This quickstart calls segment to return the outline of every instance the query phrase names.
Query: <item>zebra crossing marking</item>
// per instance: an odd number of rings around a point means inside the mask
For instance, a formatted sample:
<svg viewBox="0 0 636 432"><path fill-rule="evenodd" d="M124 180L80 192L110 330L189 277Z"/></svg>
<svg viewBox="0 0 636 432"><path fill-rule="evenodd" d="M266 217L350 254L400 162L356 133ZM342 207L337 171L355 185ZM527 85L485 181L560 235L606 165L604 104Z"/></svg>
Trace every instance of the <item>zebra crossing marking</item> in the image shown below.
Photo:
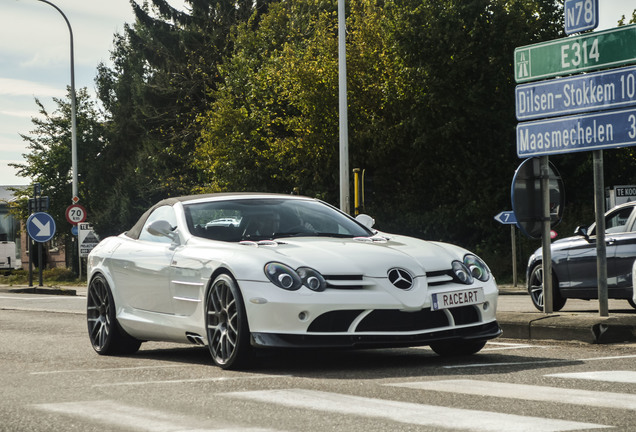
<svg viewBox="0 0 636 432"><path fill-rule="evenodd" d="M544 376L551 377L578 379L601 381L610 382L636 384L636 371L594 371L592 372L585 372L563 373L550 374Z"/></svg>
<svg viewBox="0 0 636 432"><path fill-rule="evenodd" d="M143 408L115 402L110 400L98 400L96 401L87 401L41 404L32 405L37 409L49 412L68 415L102 423L131 429L139 431L158 432L276 432L272 429L258 428L245 428L232 425L226 427L214 428L201 427L202 420L195 419L190 416L178 415L161 411Z"/></svg>
<svg viewBox="0 0 636 432"><path fill-rule="evenodd" d="M572 389L511 383L463 379L455 379L453 380L423 381L387 384L384 385L433 391L448 392L481 396L489 396L546 402L564 403L587 406L636 410L636 395L617 393Z"/></svg>
<svg viewBox="0 0 636 432"><path fill-rule="evenodd" d="M535 432L539 430L543 432L556 432L586 429L597 429L610 427L604 425L555 419L550 419L465 409L454 408L371 398L305 389L283 389L273 390L237 392L225 393L224 396L263 403L282 405L288 407L315 410L341 414L383 419L401 423L449 429L461 429L477 432Z"/></svg>

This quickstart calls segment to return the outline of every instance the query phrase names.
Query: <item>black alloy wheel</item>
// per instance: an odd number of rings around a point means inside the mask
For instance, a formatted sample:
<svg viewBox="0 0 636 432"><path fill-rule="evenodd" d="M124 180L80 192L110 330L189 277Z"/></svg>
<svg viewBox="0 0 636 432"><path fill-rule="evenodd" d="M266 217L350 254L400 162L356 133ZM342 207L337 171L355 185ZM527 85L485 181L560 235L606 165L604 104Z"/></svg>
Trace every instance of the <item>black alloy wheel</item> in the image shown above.
<svg viewBox="0 0 636 432"><path fill-rule="evenodd" d="M127 334L119 325L116 319L115 312L115 306L111 290L105 278L100 274L94 276L89 285L87 295L87 320L89 337L94 350L101 355L126 354L131 354L137 352L142 342Z"/></svg>
<svg viewBox="0 0 636 432"><path fill-rule="evenodd" d="M252 355L252 348L250 344L250 333L242 297L237 284L233 278L226 274L220 274L214 281L208 292L206 303L206 330L209 349L214 363L224 369L237 369L246 366Z"/></svg>
<svg viewBox="0 0 636 432"><path fill-rule="evenodd" d="M544 311L544 296L543 273L543 269L542 264L537 264L531 271L527 283L527 288L534 306L540 311ZM558 282L554 275L552 277L552 295L553 299L552 306L552 310L556 312L560 311L565 305L567 299L560 295L558 288Z"/></svg>

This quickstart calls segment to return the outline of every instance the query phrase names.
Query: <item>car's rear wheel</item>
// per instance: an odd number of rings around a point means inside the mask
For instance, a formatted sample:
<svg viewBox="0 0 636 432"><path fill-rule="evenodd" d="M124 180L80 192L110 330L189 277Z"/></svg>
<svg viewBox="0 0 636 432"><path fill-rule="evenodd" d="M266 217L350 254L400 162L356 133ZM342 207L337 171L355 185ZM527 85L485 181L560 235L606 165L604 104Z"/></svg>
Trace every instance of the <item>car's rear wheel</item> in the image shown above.
<svg viewBox="0 0 636 432"><path fill-rule="evenodd" d="M87 293L87 320L89 336L92 345L95 351L102 355L125 354L131 354L137 352L142 342L134 338L129 335L122 329L117 321L115 313L116 309L111 290L107 281L101 274L97 274L90 282Z"/></svg>
<svg viewBox="0 0 636 432"><path fill-rule="evenodd" d="M246 366L252 355L252 350L249 339L250 335L244 304L238 285L232 277L226 274L220 274L214 281L208 292L206 300L206 328L208 345L212 358L216 365L224 369L236 369Z"/></svg>
<svg viewBox="0 0 636 432"><path fill-rule="evenodd" d="M440 356L462 356L475 354L481 350L485 345L487 341L476 340L478 341L441 341L430 344L431 349Z"/></svg>
<svg viewBox="0 0 636 432"><path fill-rule="evenodd" d="M527 283L528 292L530 295L532 302L536 309L543 311L544 309L544 295L543 272L543 268L542 264L537 264L531 271ZM556 279L553 274L552 281L552 298L553 296L552 309L555 312L560 311L564 306L567 300L561 296L558 290L558 284Z"/></svg>

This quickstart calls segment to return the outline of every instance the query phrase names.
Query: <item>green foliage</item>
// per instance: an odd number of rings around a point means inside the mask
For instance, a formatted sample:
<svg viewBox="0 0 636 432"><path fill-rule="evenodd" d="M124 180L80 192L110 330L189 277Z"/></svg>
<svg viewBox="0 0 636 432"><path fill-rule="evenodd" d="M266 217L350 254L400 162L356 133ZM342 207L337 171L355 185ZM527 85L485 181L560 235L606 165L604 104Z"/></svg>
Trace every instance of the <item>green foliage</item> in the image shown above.
<svg viewBox="0 0 636 432"><path fill-rule="evenodd" d="M65 210L72 202L71 136L72 132L71 121L71 93L69 88L68 99L53 99L57 107L52 113L48 112L42 103L37 99L35 101L39 108L40 117L34 117L32 121L34 128L30 133L20 135L27 143L28 153L23 155L26 163L11 165L17 168L18 175L31 179L33 183L41 183L41 196L50 196L50 207L48 211L57 222L57 231L63 238L71 230L65 219ZM77 153L80 200L84 205L91 206L94 202L89 198L94 185L93 178L102 175L94 170L96 157L98 158L103 147L103 128L95 102L90 100L86 88L81 88L76 95ZM33 187L25 187L14 192L18 198L12 211L24 221L27 217L27 198L33 198Z"/></svg>

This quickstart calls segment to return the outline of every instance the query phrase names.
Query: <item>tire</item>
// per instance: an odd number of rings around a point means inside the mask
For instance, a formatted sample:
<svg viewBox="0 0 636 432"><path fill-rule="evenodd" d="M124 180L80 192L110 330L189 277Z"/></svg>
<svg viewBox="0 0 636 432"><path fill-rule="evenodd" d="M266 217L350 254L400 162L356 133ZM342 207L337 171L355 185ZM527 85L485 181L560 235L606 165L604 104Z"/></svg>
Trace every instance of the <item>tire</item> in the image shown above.
<svg viewBox="0 0 636 432"><path fill-rule="evenodd" d="M636 304L633 299L629 299L627 300L631 307L634 307L632 308L636 309Z"/></svg>
<svg viewBox="0 0 636 432"><path fill-rule="evenodd" d="M485 340L469 341L453 340L455 341L441 341L430 344L431 349L436 353L441 356L447 357L452 356L465 356L474 354L480 351L485 346L486 342Z"/></svg>
<svg viewBox="0 0 636 432"><path fill-rule="evenodd" d="M221 274L214 279L206 297L205 316L206 332L209 350L215 364L223 369L238 369L246 367L251 359L253 353L250 343L250 334L243 299L237 284L233 278L226 274Z"/></svg>
<svg viewBox="0 0 636 432"><path fill-rule="evenodd" d="M117 321L115 313L116 309L110 287L103 275L99 274L92 279L88 288L87 297L87 321L89 337L94 350L101 355L132 354L138 351L142 342L127 334L121 327Z"/></svg>
<svg viewBox="0 0 636 432"><path fill-rule="evenodd" d="M537 264L531 271L527 283L527 288L533 304L539 311L544 311L544 297L543 274L543 269L542 264ZM561 296L558 290L558 282L554 275L552 276L553 298L552 310L556 312L560 311L565 305L567 299Z"/></svg>

